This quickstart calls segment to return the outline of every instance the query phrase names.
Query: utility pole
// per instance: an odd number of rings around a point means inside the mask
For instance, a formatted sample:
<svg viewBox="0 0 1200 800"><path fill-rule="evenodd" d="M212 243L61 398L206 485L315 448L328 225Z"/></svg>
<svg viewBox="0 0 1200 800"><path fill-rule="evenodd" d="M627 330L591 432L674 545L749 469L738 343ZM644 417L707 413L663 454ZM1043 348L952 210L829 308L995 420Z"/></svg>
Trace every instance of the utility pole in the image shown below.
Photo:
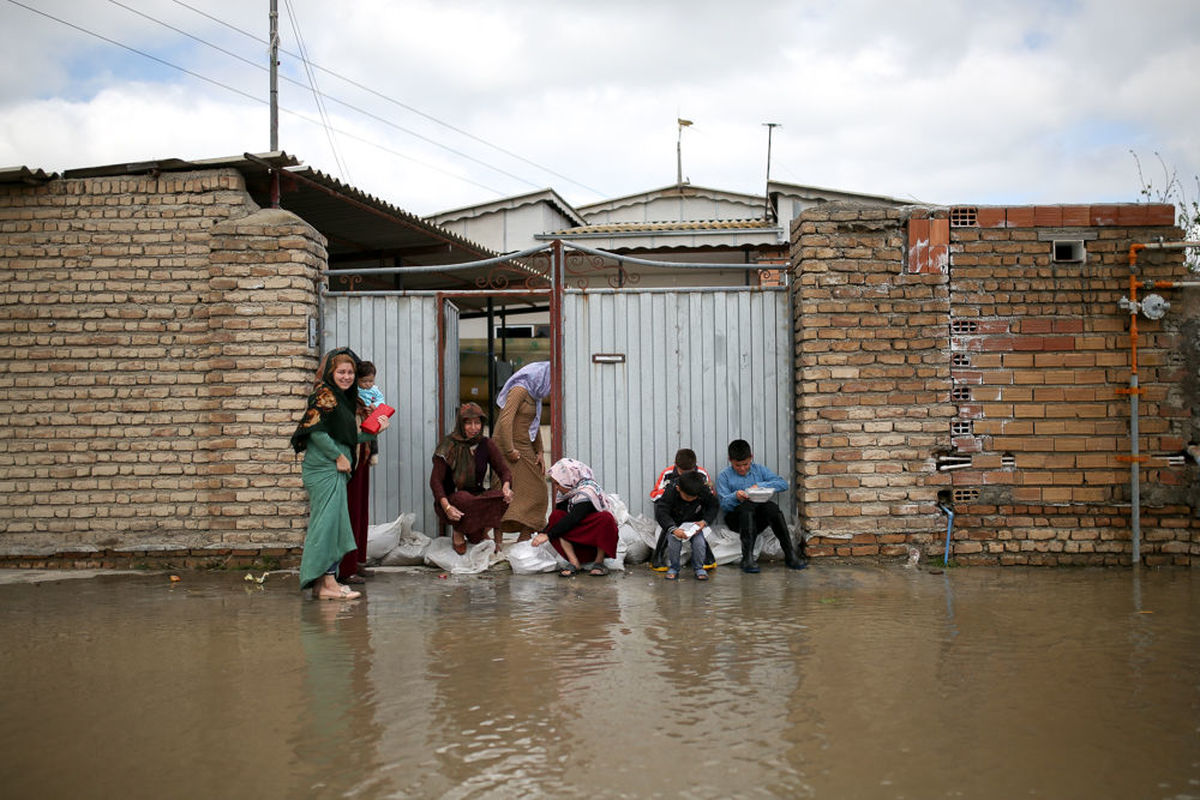
<svg viewBox="0 0 1200 800"><path fill-rule="evenodd" d="M279 145L278 138L278 49L279 45L278 26L278 0L270 0L269 27L269 35L270 115L270 152L277 152Z"/></svg>
<svg viewBox="0 0 1200 800"><path fill-rule="evenodd" d="M683 182L681 147L682 131L684 127L688 127L692 125L692 121L680 118L677 118L678 127L677 144L677 186L682 188Z"/></svg>
<svg viewBox="0 0 1200 800"><path fill-rule="evenodd" d="M766 178L764 217L765 220L769 220L771 216L769 187L770 177L771 153L771 148L773 129L782 125L779 123L768 122L762 124L768 128L768 142L767 155Z"/></svg>

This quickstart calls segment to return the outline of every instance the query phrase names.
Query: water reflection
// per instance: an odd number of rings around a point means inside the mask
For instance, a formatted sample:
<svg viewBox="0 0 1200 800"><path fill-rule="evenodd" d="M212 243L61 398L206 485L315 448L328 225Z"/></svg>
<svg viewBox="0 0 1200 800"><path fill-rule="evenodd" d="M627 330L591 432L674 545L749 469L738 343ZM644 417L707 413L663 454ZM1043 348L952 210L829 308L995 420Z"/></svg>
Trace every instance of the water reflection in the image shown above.
<svg viewBox="0 0 1200 800"><path fill-rule="evenodd" d="M292 579L275 580L252 592L230 575L189 575L176 587L155 576L0 587L5 658L0 659L0 778L12 796L496 797L1015 797L1200 797L1200 580L1188 572L958 569L935 575L917 570L818 566L802 573L770 569L755 577L720 569L710 583L667 582L646 569L604 579L494 574L441 578L427 570L382 574L356 604L302 600Z"/></svg>

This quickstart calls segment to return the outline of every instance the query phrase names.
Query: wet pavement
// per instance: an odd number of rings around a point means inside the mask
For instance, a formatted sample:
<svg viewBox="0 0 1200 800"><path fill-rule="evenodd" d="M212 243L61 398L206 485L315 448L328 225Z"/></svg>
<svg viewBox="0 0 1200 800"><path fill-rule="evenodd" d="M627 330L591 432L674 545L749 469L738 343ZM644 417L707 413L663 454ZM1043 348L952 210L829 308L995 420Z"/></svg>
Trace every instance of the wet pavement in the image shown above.
<svg viewBox="0 0 1200 800"><path fill-rule="evenodd" d="M364 601L318 602L301 597L294 574L271 573L261 585L238 573L84 575L0 574L0 708L0 784L8 797L433 797L460 798L540 797L1097 798L1200 798L1200 578L1185 570L959 568L936 574L895 565L818 564L801 573L770 565L758 576L722 567L706 585L687 578L671 584L642 565L606 578L510 575L450 576L422 567L381 573L370 581Z"/></svg>

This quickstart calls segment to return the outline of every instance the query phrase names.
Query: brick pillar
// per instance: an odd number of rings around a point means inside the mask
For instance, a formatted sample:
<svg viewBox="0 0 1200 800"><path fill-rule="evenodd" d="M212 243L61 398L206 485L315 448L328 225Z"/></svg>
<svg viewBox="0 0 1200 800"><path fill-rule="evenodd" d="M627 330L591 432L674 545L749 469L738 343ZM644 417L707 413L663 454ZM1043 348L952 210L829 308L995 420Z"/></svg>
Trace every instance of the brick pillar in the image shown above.
<svg viewBox="0 0 1200 800"><path fill-rule="evenodd" d="M938 488L949 481L933 469L933 452L948 443L951 418L948 321L949 296L944 243L923 240L921 255L911 265L906 258L906 220L910 210L829 203L807 211L794 222L792 238L792 281L797 378L797 500L806 527L813 533L812 552L842 555L900 554L910 542L931 546L945 526L935 507Z"/></svg>
<svg viewBox="0 0 1200 800"><path fill-rule="evenodd" d="M207 374L199 395L210 421L200 438L198 460L205 461L203 486L212 541L246 549L277 544L302 543L307 517L306 497L299 479L299 464L288 442L301 413L317 362L308 343L310 321L315 319L321 271L326 261L325 239L291 212L273 209L217 224L212 230L212 250L205 311L208 328Z"/></svg>

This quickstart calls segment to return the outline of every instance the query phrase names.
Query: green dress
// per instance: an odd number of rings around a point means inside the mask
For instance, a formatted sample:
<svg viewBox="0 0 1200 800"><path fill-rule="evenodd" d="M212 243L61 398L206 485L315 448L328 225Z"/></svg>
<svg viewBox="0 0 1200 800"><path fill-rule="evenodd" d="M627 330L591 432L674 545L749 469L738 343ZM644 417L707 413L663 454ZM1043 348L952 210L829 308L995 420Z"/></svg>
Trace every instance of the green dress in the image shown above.
<svg viewBox="0 0 1200 800"><path fill-rule="evenodd" d="M309 438L302 465L302 480L310 501L310 514L300 569L301 588L306 588L319 579L348 552L356 547L350 521L346 487L352 474L338 471L335 463L339 454L351 459L351 448L336 442L326 432L315 432Z"/></svg>

